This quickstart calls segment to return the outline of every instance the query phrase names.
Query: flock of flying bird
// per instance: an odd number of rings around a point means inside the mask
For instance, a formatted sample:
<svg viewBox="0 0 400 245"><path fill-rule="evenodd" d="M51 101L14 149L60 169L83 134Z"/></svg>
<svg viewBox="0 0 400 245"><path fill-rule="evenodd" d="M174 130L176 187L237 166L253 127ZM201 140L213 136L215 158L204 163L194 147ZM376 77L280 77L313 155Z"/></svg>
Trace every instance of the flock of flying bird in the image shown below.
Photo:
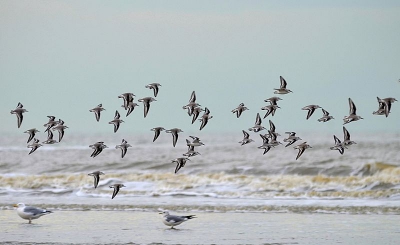
<svg viewBox="0 0 400 245"><path fill-rule="evenodd" d="M196 101L196 94L194 90L190 97L188 104L183 107L192 118L191 123L193 124L197 119L201 121L200 130L204 128L212 117L210 111L207 107L203 108ZM44 124L45 130L48 133L47 140L42 142L44 144L54 144L62 141L64 134L64 130L68 128L60 118L58 122L54 116L48 116L49 120ZM205 144L197 136L190 136L191 140L185 139L189 150L181 156L171 161L176 163L175 174L185 165L189 158L201 154L194 149ZM276 127L270 119L268 133L259 135L263 141L262 145L257 148L264 150L263 154L265 154L271 149L281 144L276 138L281 135L276 132ZM338 150L342 155L347 147L357 143L350 139L350 134L343 125L344 138L343 142L334 134L334 145L329 149ZM378 108L372 115L384 115L388 117L393 103L398 100L392 97L381 99L377 96ZM122 107L126 110L126 117L129 116L138 104L133 102L135 95L132 93L123 93L117 97L123 99L123 103ZM178 128L174 128L167 130L162 127L156 127L151 129L154 133L153 142L157 140L162 131L172 134L172 143L175 148L177 142L179 133L184 132ZM327 122L334 119L326 110L318 105L309 105L301 108L308 111L306 117L307 121L317 109L321 108L323 113L322 117L317 120L320 122ZM278 108L279 110L278 102L282 99L278 97L271 97L263 101L271 103L260 109L266 111L264 119L270 115L274 116ZM29 134L28 144L28 148L31 148L30 154L36 151L41 145L35 135L38 131L35 127L24 132ZM350 97L349 100L349 115L343 118L344 124L357 121L364 118L356 114L356 106ZM164 223L173 227L178 220L182 222L195 217L193 216L171 216L168 212L164 212ZM17 108L10 112L16 115L18 128L21 126L23 119L23 113L28 112L21 103L18 103ZM274 94L284 95L293 92L287 88L287 83L284 78L280 75L280 88L275 89ZM107 146L102 142L97 142L89 146L93 149L91 157L97 157ZM267 128L262 126L261 113L257 113L254 126L248 129L249 131L258 132ZM144 109L144 118L148 115L151 102L156 101L153 97L145 97L137 101L143 103ZM296 136L296 132L285 132L289 136L282 141L288 143L284 146L287 147L302 139ZM124 122L120 117L120 113L116 109L114 119L108 123L114 125L114 133L118 131L120 124ZM114 148L121 149L121 159L125 156L130 145L124 138L121 143ZM305 150L312 147L305 142L293 147L299 151L295 159L298 160ZM239 119L244 111L249 109L241 102L239 106L231 111ZM98 106L88 111L95 113L95 120L100 121L101 113L104 109L101 103ZM249 143L254 142L247 131L242 130L244 138L239 142L242 146ZM88 174L94 177L94 188L97 188L100 178L104 173L100 171L96 171ZM152 83L145 86L145 87L153 90L154 96L157 97L161 85L158 83ZM123 184L120 183L109 186L114 189L112 199L118 194L120 188L125 187ZM58 131L59 136L58 141L54 140L52 131ZM37 212L38 217L49 212L45 210L42 212ZM172 218L173 222L169 224L167 220ZM18 208L23 208L25 207L22 203ZM33 217L32 215L28 215L30 221ZM203 115L199 118L201 112L204 111ZM21 217L26 217L25 212ZM29 143L33 140L32 144Z"/></svg>

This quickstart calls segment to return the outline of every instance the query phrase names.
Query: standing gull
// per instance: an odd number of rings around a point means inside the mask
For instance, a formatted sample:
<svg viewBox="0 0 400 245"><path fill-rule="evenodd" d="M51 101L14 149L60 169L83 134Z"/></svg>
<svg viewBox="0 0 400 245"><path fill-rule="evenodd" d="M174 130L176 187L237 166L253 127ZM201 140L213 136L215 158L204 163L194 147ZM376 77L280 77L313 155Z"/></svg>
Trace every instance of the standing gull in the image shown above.
<svg viewBox="0 0 400 245"><path fill-rule="evenodd" d="M236 113L237 118L239 118L244 111L248 110L248 108L243 104L245 103L240 103L239 106L231 111L232 113Z"/></svg>
<svg viewBox="0 0 400 245"><path fill-rule="evenodd" d="M334 119L332 115L331 117L329 114L329 112L328 112L322 108L323 116L317 120L320 122L326 122L332 120L330 119Z"/></svg>
<svg viewBox="0 0 400 245"><path fill-rule="evenodd" d="M102 106L102 104L99 104L98 106L88 111L93 112L94 112L96 120L97 120L98 123L100 119L100 115L101 111L105 110Z"/></svg>
<svg viewBox="0 0 400 245"><path fill-rule="evenodd" d="M34 128L30 129L24 132L24 133L28 133L29 135L29 139L28 137L27 143L28 143L34 138L36 133L39 132L41 132L36 129L37 128Z"/></svg>
<svg viewBox="0 0 400 245"><path fill-rule="evenodd" d="M361 119L364 119L360 116L356 115L356 107L353 101L352 101L351 98L348 99L349 103L349 108L350 106L349 112L349 116L345 116L343 120L345 125L346 124L355 121L357 121Z"/></svg>
<svg viewBox="0 0 400 245"><path fill-rule="evenodd" d="M104 173L100 171L96 171L88 174L89 176L93 176L94 178L94 188L96 189L98 185L100 179L100 175L104 175Z"/></svg>
<svg viewBox="0 0 400 245"><path fill-rule="evenodd" d="M177 128L173 128L173 129L166 130L166 133L171 133L173 138L173 145L175 148L178 138L178 133L183 132L181 129Z"/></svg>
<svg viewBox="0 0 400 245"><path fill-rule="evenodd" d="M52 213L52 211L48 211L48 210L35 207L31 206L25 206L25 204L23 203L19 203L12 206L17 207L17 214L23 219L29 220L29 223L30 225L33 219L37 219L42 216L48 214Z"/></svg>
<svg viewBox="0 0 400 245"><path fill-rule="evenodd" d="M286 80L281 76L280 77L280 88L278 89L273 89L277 91L274 92L274 94L286 94L292 92L292 91L286 88L287 84Z"/></svg>
<svg viewBox="0 0 400 245"><path fill-rule="evenodd" d="M144 87L151 89L153 89L154 95L154 97L157 97L159 91L159 87L162 85L158 83L151 83L147 85Z"/></svg>
<svg viewBox="0 0 400 245"><path fill-rule="evenodd" d="M143 102L144 108L144 117L145 119L147 115L150 108L150 103L157 100L153 99L155 98L149 97L144 97L146 98L139 99L138 102Z"/></svg>
<svg viewBox="0 0 400 245"><path fill-rule="evenodd" d="M114 132L115 134L118 130L121 122L125 122L121 119L120 120L120 115L118 111L116 109L115 115L113 120L108 123L110 124L114 124Z"/></svg>
<svg viewBox="0 0 400 245"><path fill-rule="evenodd" d="M308 142L304 142L294 147L294 149L298 149L299 150L297 155L296 160L302 155L305 150L305 149L312 148L311 146L306 143Z"/></svg>
<svg viewBox="0 0 400 245"><path fill-rule="evenodd" d="M159 136L161 132L162 131L166 129L162 127L156 127L154 128L153 128L150 130L155 132L155 134L153 140L154 143L155 141Z"/></svg>
<svg viewBox="0 0 400 245"><path fill-rule="evenodd" d="M321 108L319 105L309 105L304 107L303 106L302 110L308 110L307 116L306 119L308 120L314 112L316 109Z"/></svg>
<svg viewBox="0 0 400 245"><path fill-rule="evenodd" d="M114 198L118 193L120 189L120 188L125 187L127 187L122 184L115 184L108 187L115 189L113 190L112 199L114 199Z"/></svg>
<svg viewBox="0 0 400 245"><path fill-rule="evenodd" d="M118 149L118 148L121 149L121 158L125 158L124 157L127 151L128 146L129 147L131 147L131 145L127 143L128 142L124 139L122 139L122 143L121 144L116 146L115 148Z"/></svg>
<svg viewBox="0 0 400 245"><path fill-rule="evenodd" d="M10 114L11 113L12 114L16 114L17 118L17 125L19 129L21 125L23 120L23 114L24 112L28 112L27 110L23 108L23 105L19 102L16 108L17 109L11 110Z"/></svg>
<svg viewBox="0 0 400 245"><path fill-rule="evenodd" d="M182 223L190 219L196 218L195 215L182 216L170 215L168 211L163 211L163 212L158 213L163 215L163 223L168 226L171 226L171 229L176 229L173 227L179 225Z"/></svg>

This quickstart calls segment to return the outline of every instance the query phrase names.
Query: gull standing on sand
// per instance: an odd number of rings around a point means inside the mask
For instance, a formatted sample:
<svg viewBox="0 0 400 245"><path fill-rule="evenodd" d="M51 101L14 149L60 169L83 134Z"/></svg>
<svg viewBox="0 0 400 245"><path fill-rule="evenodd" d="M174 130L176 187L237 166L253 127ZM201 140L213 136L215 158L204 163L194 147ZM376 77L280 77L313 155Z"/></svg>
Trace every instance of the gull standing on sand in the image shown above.
<svg viewBox="0 0 400 245"><path fill-rule="evenodd" d="M200 130L201 130L207 125L208 121L208 120L213 118L214 117L209 115L210 113L209 109L206 107L205 106L205 111L201 118L199 119L201 122Z"/></svg>
<svg viewBox="0 0 400 245"><path fill-rule="evenodd" d="M104 175L104 173L100 171L96 171L88 174L89 176L93 176L94 178L94 188L96 189L98 185L100 179L100 175Z"/></svg>
<svg viewBox="0 0 400 245"><path fill-rule="evenodd" d="M183 167L184 167L186 163L189 159L190 162L190 159L186 157L181 157L177 158L173 160L171 160L172 163L175 162L177 163L175 170L175 174Z"/></svg>
<svg viewBox="0 0 400 245"><path fill-rule="evenodd" d="M138 102L143 102L144 108L144 117L145 119L147 115L150 108L150 103L157 100L153 99L155 98L149 97L144 97L146 98L139 99Z"/></svg>
<svg viewBox="0 0 400 245"><path fill-rule="evenodd" d="M124 93L120 95L119 94L118 98L122 98L124 102L123 104L123 108L124 107L126 111L128 107L129 102L133 102L135 95L132 93Z"/></svg>
<svg viewBox="0 0 400 245"><path fill-rule="evenodd" d="M97 142L91 145L88 146L95 150L93 152L91 155L91 157L95 157L101 153L103 149L108 148L104 143L105 142Z"/></svg>
<svg viewBox="0 0 400 245"><path fill-rule="evenodd" d="M241 144L241 146L242 146L249 143L253 142L255 141L249 138L250 137L249 133L244 130L242 130L243 134L243 140L242 140L239 142L237 142Z"/></svg>
<svg viewBox="0 0 400 245"><path fill-rule="evenodd" d="M335 136L337 135L334 135L334 137L335 145L332 147L329 148L332 150L338 150L340 154L343 154L344 152L344 148L345 148L343 143Z"/></svg>
<svg viewBox="0 0 400 245"><path fill-rule="evenodd" d="M257 113L256 118L255 125L253 127L249 128L249 130L254 132L258 132L266 128L262 126L261 125L262 121L259 113Z"/></svg>
<svg viewBox="0 0 400 245"><path fill-rule="evenodd" d="M183 132L181 129L177 128L173 128L173 129L166 130L165 132L167 133L171 133L173 138L173 145L175 148L178 138L178 133Z"/></svg>
<svg viewBox="0 0 400 245"><path fill-rule="evenodd" d="M299 150L297 155L296 160L302 155L305 150L305 149L312 148L311 146L306 143L308 142L304 142L294 147L294 149L298 149Z"/></svg>
<svg viewBox="0 0 400 245"><path fill-rule="evenodd" d="M116 109L115 115L113 120L109 122L109 124L113 124L114 126L114 132L115 134L118 130L120 125L120 123L124 122L121 118L120 120L120 115L118 111Z"/></svg>
<svg viewBox="0 0 400 245"><path fill-rule="evenodd" d="M127 187L122 184L115 184L108 187L115 189L113 190L112 199L114 199L114 198L118 193L120 189L120 188L125 187Z"/></svg>
<svg viewBox="0 0 400 245"><path fill-rule="evenodd" d="M58 120L58 124L52 128L53 131L57 130L59 134L59 141L60 143L64 135L64 130L69 127L64 125L64 121L60 119Z"/></svg>
<svg viewBox="0 0 400 245"><path fill-rule="evenodd" d="M23 133L28 133L29 135L29 139L28 137L27 143L28 143L34 138L36 133L39 132L41 132L36 129L37 128L34 128L27 130Z"/></svg>
<svg viewBox="0 0 400 245"><path fill-rule="evenodd" d="M248 110L248 108L243 104L245 103L240 103L239 106L231 111L232 113L236 113L237 118L239 118L244 111Z"/></svg>
<svg viewBox="0 0 400 245"><path fill-rule="evenodd" d="M321 107L323 114L323 116L317 120L320 122L326 122L332 120L330 119L334 119L332 115L331 117L329 114L329 112L328 112L322 108Z"/></svg>
<svg viewBox="0 0 400 245"><path fill-rule="evenodd" d="M302 110L308 110L307 116L306 119L307 120L309 119L316 109L321 108L319 105L309 105L304 107L303 106Z"/></svg>
<svg viewBox="0 0 400 245"><path fill-rule="evenodd" d="M158 213L163 215L163 223L168 226L171 226L171 229L176 229L173 227L179 225L182 223L190 219L196 218L195 215L181 216L174 215L170 215L168 211L163 211L163 212Z"/></svg>
<svg viewBox="0 0 400 245"><path fill-rule="evenodd" d="M99 104L98 106L88 111L93 112L94 112L95 116L97 122L99 122L100 118L100 115L101 111L105 110L102 106L102 104Z"/></svg>
<svg viewBox="0 0 400 245"><path fill-rule="evenodd" d="M349 108L350 106L349 112L349 116L345 116L343 120L345 125L346 124L355 121L357 121L361 119L364 119L360 116L356 115L356 107L353 101L352 101L351 98L348 99L349 103Z"/></svg>
<svg viewBox="0 0 400 245"><path fill-rule="evenodd" d="M11 110L11 112L9 113L14 114L17 116L17 125L19 129L21 125L23 120L23 113L28 112L27 110L23 108L23 105L19 102L16 108L17 109Z"/></svg>
<svg viewBox="0 0 400 245"><path fill-rule="evenodd" d="M23 219L29 220L29 223L30 225L33 219L37 219L44 215L52 213L52 211L48 211L48 210L35 207L31 206L25 206L25 204L23 203L19 203L12 206L17 207L17 214Z"/></svg>
<svg viewBox="0 0 400 245"><path fill-rule="evenodd" d="M121 158L125 158L124 157L127 151L128 146L129 147L133 147L130 144L129 145L125 139L122 139L122 143L120 145L116 145L116 147L114 148L119 149L117 148L121 149Z"/></svg>
<svg viewBox="0 0 400 245"><path fill-rule="evenodd" d="M155 141L159 136L161 132L162 131L166 129L162 127L156 127L154 128L153 128L150 130L155 132L155 134L153 140L154 143Z"/></svg>
<svg viewBox="0 0 400 245"><path fill-rule="evenodd" d="M282 141L287 142L288 142L288 144L284 146L287 147L291 145L297 141L299 140L303 140L299 137L297 137L295 132L286 132L284 133L289 134L288 138L287 138Z"/></svg>
<svg viewBox="0 0 400 245"><path fill-rule="evenodd" d="M31 148L31 150L28 155L32 154L34 152L40 147L43 145L39 144L39 140L35 138L32 140L35 141L31 144L27 146L27 148Z"/></svg>
<svg viewBox="0 0 400 245"><path fill-rule="evenodd" d="M280 88L278 89L273 89L277 91L274 92L274 94L286 94L292 92L292 91L286 88L287 84L286 80L281 76L280 77Z"/></svg>
<svg viewBox="0 0 400 245"><path fill-rule="evenodd" d="M154 97L157 97L159 91L159 87L162 85L158 83L151 83L147 85L144 87L151 89L153 89L154 95Z"/></svg>

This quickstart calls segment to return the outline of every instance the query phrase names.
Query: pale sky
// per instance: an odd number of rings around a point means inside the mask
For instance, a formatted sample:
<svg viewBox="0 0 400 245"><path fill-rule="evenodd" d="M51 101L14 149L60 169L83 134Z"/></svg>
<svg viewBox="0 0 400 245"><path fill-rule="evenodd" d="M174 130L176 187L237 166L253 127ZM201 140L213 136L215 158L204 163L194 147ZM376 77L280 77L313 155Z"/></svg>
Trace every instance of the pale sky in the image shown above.
<svg viewBox="0 0 400 245"><path fill-rule="evenodd" d="M0 111L2 115L1 132L15 134L36 127L43 132L48 114L63 119L73 132L113 133L113 126L107 123L113 119L115 110L119 111L124 121L118 133L141 133L157 126L168 128L177 127L187 131L197 132L201 122L191 123L191 119L182 108L188 101L192 91L196 91L198 104L209 108L213 117L202 131L209 132L238 132L253 126L257 112L265 114L260 108L266 105L264 99L274 96L273 89L279 87L279 75L284 77L293 93L282 96L276 116L265 118L263 125L268 127L268 119L272 120L281 131L302 131L341 132L344 116L349 114L348 97L352 98L357 107L357 112L364 120L348 124L348 128L354 131L400 133L400 102L394 103L389 117L371 115L378 107L376 97L394 97L400 100L400 1L284 1L11 1L1 0L0 5ZM153 82L162 84L157 101L152 103L147 118L143 118L142 103L127 119L118 95L127 92L135 93L137 99L154 95L145 85ZM317 104L329 111L336 119L324 124L316 121L322 114L320 109L308 120L301 108L310 104ZM21 102L29 112L25 113L22 125L18 130L16 116L9 113ZM106 108L99 123L88 110L100 103ZM250 109L237 119L231 112L241 101Z"/></svg>

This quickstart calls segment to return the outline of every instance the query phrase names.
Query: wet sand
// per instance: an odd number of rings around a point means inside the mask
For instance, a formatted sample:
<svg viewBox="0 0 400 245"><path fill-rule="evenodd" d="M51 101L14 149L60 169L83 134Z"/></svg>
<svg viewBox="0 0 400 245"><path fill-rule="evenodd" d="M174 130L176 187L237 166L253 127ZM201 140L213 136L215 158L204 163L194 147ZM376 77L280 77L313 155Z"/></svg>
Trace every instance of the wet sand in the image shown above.
<svg viewBox="0 0 400 245"><path fill-rule="evenodd" d="M159 214L154 212L120 211L56 211L52 214L40 218L29 224L18 216L15 210L0 210L0 217L1 241L6 244L51 244L55 243L64 244L201 244L356 244L398 244L400 237L400 230L398 226L400 219L400 215L359 215L337 214L305 214L283 213L203 213L190 212L178 214L196 214L198 218L186 222L172 230L163 224Z"/></svg>

